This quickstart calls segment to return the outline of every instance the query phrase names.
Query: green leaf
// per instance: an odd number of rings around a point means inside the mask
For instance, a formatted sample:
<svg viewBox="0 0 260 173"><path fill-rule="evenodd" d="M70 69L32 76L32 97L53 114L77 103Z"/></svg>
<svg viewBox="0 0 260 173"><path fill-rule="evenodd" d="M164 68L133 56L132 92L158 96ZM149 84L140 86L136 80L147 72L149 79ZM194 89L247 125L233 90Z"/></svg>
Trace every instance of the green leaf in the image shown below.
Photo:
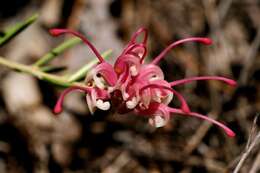
<svg viewBox="0 0 260 173"><path fill-rule="evenodd" d="M13 26L7 27L9 28L3 29L5 30L1 32L0 39L0 47L7 43L9 41L18 34L29 26L35 21L37 20L38 16L39 15L35 14L34 15L25 20L26 21L20 22L18 23Z"/></svg>
<svg viewBox="0 0 260 173"><path fill-rule="evenodd" d="M39 67L48 63L58 56L59 55L61 54L66 50L82 42L81 41L79 38L72 38L64 42L58 46L56 47L46 54L33 64L33 66Z"/></svg>

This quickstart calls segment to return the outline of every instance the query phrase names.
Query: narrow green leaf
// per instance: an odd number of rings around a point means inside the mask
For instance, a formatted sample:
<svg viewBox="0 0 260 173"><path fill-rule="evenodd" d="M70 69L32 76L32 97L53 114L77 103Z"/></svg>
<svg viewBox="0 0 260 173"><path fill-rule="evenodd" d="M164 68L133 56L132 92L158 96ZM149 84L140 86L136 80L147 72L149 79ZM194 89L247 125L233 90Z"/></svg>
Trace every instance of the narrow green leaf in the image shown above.
<svg viewBox="0 0 260 173"><path fill-rule="evenodd" d="M5 30L1 32L0 39L0 47L7 43L9 41L18 34L32 24L38 17L37 13L36 15L35 13L34 15L25 20L25 21L17 23L16 25L8 27L9 28L3 29Z"/></svg>
<svg viewBox="0 0 260 173"><path fill-rule="evenodd" d="M75 82L70 82L65 78L61 76L54 75L52 74L46 73L40 70L40 68L22 64L18 63L8 60L3 57L0 57L0 65L2 65L11 69L14 70L25 73L30 74L36 77L41 80L43 80L49 82L58 86L64 87L77 86L81 86L85 85L83 83Z"/></svg>
<svg viewBox="0 0 260 173"><path fill-rule="evenodd" d="M48 63L58 56L58 55L62 54L65 50L70 48L82 42L81 41L79 38L72 38L64 42L58 46L56 47L46 54L33 64L33 66L35 66L39 67Z"/></svg>

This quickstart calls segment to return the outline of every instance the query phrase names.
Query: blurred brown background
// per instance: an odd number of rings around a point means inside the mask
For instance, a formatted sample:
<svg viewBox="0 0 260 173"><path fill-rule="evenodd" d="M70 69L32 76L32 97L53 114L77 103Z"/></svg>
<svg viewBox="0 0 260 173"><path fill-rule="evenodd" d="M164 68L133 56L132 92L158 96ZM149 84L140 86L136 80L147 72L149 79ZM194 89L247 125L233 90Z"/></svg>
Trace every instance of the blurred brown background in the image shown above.
<svg viewBox="0 0 260 173"><path fill-rule="evenodd" d="M237 137L229 138L218 128L194 118L175 116L166 127L155 130L149 126L146 119L132 114L124 115L119 115L109 112L97 111L93 117L88 112L84 96L77 93L68 95L65 101L65 110L60 116L56 117L52 114L52 109L58 97L60 89L50 84L38 80L28 75L13 72L0 66L0 173L94 173L98 172L107 173L194 173L199 172L222 173L231 172L237 165L243 152L247 151L246 145L256 139L251 129L254 118L259 111L260 105L260 2L256 0L73 0L9 0L0 2L0 29L13 24L37 12L40 16L39 20L15 38L0 50L0 55L15 61L27 64L31 63L62 41L65 37L53 38L48 34L48 29L55 27L70 28L84 33L101 52L113 48L113 62L129 39L132 33L142 26L149 28L149 58L154 57L170 43L179 39L191 36L206 36L212 38L215 43L211 46L205 46L197 44L187 44L174 49L160 64L166 75L166 79L170 81L190 76L207 75L219 75L233 78L238 81L239 85L235 90L219 82L199 82L177 88L185 97L193 110L210 116L224 122L237 133ZM90 60L93 55L85 45L79 45L61 55L52 63L68 66L67 73L74 71ZM240 173L259 173L260 157L259 145L256 144L240 169ZM255 132L259 127L259 122L255 122ZM174 102L171 106L178 106L178 102Z"/></svg>

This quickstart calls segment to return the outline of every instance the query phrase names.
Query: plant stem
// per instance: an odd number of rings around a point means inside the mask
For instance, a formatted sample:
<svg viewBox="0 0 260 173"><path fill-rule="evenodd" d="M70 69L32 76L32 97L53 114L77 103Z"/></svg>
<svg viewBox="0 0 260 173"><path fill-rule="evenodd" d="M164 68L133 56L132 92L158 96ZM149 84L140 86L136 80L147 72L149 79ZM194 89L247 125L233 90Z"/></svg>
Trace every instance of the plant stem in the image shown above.
<svg viewBox="0 0 260 173"><path fill-rule="evenodd" d="M81 86L85 85L83 83L75 82L69 82L66 78L55 75L50 74L43 72L37 67L35 67L27 65L20 64L12 61L7 60L2 57L0 57L0 64L15 70L30 74L36 77L41 80L44 80L57 85L60 86L64 87L77 86Z"/></svg>
<svg viewBox="0 0 260 173"><path fill-rule="evenodd" d="M74 46L80 43L82 41L78 38L72 38L64 42L50 51L50 52L46 54L33 64L33 66L38 67L39 67L46 64L52 60L57 56L64 52L65 50Z"/></svg>
<svg viewBox="0 0 260 173"><path fill-rule="evenodd" d="M46 73L49 72L47 73L53 72L57 72L62 71L66 69L66 66L44 66L40 68L41 71Z"/></svg>
<svg viewBox="0 0 260 173"><path fill-rule="evenodd" d="M233 173L238 173L240 170L243 164L251 152L254 148L256 146L260 143L260 132L258 132L258 133L252 142L249 146L249 147L242 155L235 169L234 169Z"/></svg>
<svg viewBox="0 0 260 173"><path fill-rule="evenodd" d="M0 46L1 46L8 42L9 41L15 36L29 26L39 17L37 16L39 15L35 14L34 15L25 20L26 21L20 22L18 23L13 26L11 26L5 29L2 34L4 36L0 36Z"/></svg>
<svg viewBox="0 0 260 173"><path fill-rule="evenodd" d="M86 74L93 66L99 62L99 61L100 60L96 59L92 61L83 66L83 67L70 76L68 77L68 81L71 82L73 82L83 78ZM112 52L112 50L110 49L108 50L103 53L102 52L102 56L104 59L108 59L111 56Z"/></svg>

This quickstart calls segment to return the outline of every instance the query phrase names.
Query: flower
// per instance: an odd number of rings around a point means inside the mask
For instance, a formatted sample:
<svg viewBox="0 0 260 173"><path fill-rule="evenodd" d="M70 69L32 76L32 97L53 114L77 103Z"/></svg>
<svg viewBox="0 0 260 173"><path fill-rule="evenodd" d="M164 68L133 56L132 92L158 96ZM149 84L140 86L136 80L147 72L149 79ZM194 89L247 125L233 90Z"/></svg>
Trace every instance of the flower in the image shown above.
<svg viewBox="0 0 260 173"><path fill-rule="evenodd" d="M236 136L234 132L223 124L204 115L191 111L187 103L182 95L174 89L175 86L201 80L216 80L221 81L231 86L236 86L236 82L234 80L223 77L215 76L207 76L193 77L169 82L165 80L163 72L157 64L163 59L168 52L177 46L189 42L198 42L209 46L212 42L209 38L199 37L193 37L184 39L174 42L167 47L156 57L148 64L143 63L147 53L147 45L148 32L146 28L141 28L136 32L134 33L131 39L115 62L113 66L107 62L103 58L92 44L82 35L76 32L66 29L53 29L49 31L53 36L58 36L65 33L72 34L82 39L87 46L89 46L100 62L94 67L90 71L87 75L85 81L85 86L73 86L63 91L55 107L54 112L59 114L62 110L62 103L66 94L76 90L86 93L87 104L91 113L94 113L96 108L103 110L109 110L111 106L116 107L117 112L121 114L130 112L134 112L139 115L145 115L149 117L148 123L156 127L161 127L166 124L173 114L185 115L209 121L223 129L229 137ZM175 95L181 104L180 108L173 108L168 106ZM137 42L138 38L140 38L141 42Z"/></svg>

